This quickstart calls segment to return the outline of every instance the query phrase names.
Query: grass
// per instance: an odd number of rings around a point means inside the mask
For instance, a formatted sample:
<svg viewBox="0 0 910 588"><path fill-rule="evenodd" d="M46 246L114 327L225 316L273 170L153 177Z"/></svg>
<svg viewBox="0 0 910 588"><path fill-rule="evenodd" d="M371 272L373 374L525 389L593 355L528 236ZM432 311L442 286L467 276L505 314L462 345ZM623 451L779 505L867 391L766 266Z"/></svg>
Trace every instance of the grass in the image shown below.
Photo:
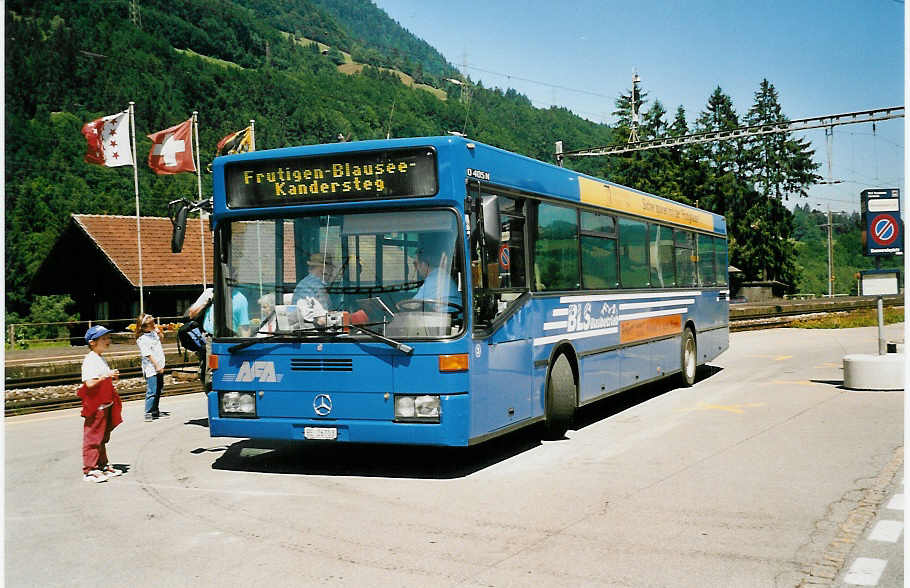
<svg viewBox="0 0 910 588"><path fill-rule="evenodd" d="M204 61L218 65L225 68L229 68L244 69L244 68L235 63L199 54L189 49L184 50L178 49L174 49L179 53L204 60Z"/></svg>
<svg viewBox="0 0 910 588"><path fill-rule="evenodd" d="M787 326L797 328L832 329L877 326L878 322L876 309L863 309L854 311L831 313L823 317L794 321ZM904 322L904 306L883 308L885 325Z"/></svg>
<svg viewBox="0 0 910 588"><path fill-rule="evenodd" d="M15 348L7 342L4 347L7 352L15 349L30 349L53 348L67 348L71 346L69 339L58 341L34 341L24 340L20 343L17 343Z"/></svg>

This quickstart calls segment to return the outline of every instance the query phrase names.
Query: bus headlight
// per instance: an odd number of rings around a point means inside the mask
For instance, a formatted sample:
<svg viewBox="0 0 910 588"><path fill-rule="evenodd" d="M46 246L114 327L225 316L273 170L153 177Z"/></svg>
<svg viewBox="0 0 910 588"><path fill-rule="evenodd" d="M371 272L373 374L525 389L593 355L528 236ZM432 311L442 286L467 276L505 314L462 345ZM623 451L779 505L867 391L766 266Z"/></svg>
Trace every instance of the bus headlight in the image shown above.
<svg viewBox="0 0 910 588"><path fill-rule="evenodd" d="M232 391L230 392L222 392L220 400L220 407L222 416L235 416L256 417L255 392L248 392Z"/></svg>
<svg viewBox="0 0 910 588"><path fill-rule="evenodd" d="M441 408L440 396L436 395L397 395L395 398L395 419L399 421L426 422L440 422Z"/></svg>

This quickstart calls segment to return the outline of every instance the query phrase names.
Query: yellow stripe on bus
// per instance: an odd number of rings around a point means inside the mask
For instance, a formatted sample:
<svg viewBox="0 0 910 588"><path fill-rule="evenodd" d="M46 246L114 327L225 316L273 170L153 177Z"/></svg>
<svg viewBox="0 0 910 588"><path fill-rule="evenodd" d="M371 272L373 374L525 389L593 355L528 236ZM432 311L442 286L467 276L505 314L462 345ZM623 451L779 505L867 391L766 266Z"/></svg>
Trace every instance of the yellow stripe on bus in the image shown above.
<svg viewBox="0 0 910 588"><path fill-rule="evenodd" d="M710 231L714 231L714 220L712 214L685 206L642 194L623 188L602 183L585 177L578 176L581 202L596 205L641 216Z"/></svg>

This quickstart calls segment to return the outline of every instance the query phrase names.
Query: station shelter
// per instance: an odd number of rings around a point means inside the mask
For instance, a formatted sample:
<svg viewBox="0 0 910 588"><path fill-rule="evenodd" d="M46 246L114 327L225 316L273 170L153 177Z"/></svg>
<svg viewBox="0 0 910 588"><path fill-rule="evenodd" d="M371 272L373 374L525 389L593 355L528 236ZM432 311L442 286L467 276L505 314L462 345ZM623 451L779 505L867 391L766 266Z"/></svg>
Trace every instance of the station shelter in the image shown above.
<svg viewBox="0 0 910 588"><path fill-rule="evenodd" d="M68 294L74 301L74 309L82 320L105 320L135 318L139 312L139 263L136 216L74 214L32 280L29 293L37 295ZM171 252L172 225L170 219L162 217L141 217L143 303L145 312L162 317L179 317L203 290L202 243L205 243L205 277L210 286L213 280L213 242L208 220L204 221L202 229L197 218L188 219L183 252L176 254Z"/></svg>

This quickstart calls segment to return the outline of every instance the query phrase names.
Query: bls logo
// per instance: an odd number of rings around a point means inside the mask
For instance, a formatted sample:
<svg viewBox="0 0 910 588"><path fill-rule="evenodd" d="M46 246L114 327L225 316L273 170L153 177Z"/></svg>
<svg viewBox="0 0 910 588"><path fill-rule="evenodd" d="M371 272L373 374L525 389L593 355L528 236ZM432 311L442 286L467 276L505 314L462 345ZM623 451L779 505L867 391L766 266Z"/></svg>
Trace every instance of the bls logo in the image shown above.
<svg viewBox="0 0 910 588"><path fill-rule="evenodd" d="M255 380L265 383L278 383L283 375L276 375L274 363L270 361L244 361L241 365L236 376L235 382L252 382Z"/></svg>
<svg viewBox="0 0 910 588"><path fill-rule="evenodd" d="M582 304L569 304L567 311L567 328L568 332L618 327L619 321L616 305L612 305L604 303L600 309L600 316L594 316L592 312L592 304L590 302Z"/></svg>

